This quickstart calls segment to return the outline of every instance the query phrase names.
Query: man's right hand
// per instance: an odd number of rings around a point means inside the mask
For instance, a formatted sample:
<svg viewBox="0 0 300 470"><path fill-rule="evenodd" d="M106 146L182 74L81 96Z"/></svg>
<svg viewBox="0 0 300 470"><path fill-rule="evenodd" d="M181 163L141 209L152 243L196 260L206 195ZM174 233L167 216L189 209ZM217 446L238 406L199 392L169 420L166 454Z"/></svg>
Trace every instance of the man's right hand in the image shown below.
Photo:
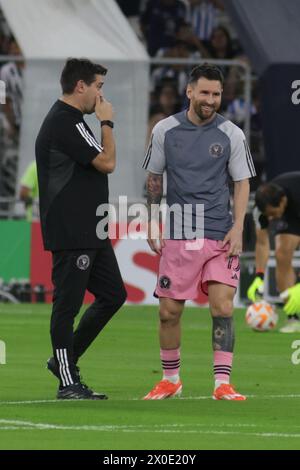
<svg viewBox="0 0 300 470"><path fill-rule="evenodd" d="M108 120L112 121L113 119L114 111L111 103L107 101L102 97L97 96L96 100L95 113L98 120L101 121Z"/></svg>
<svg viewBox="0 0 300 470"><path fill-rule="evenodd" d="M248 299L254 302L262 298L264 291L264 280L260 278L262 277L256 276L255 278L249 287L247 291L247 295Z"/></svg>
<svg viewBox="0 0 300 470"><path fill-rule="evenodd" d="M160 255L162 254L162 248L164 247L165 243L162 237L162 235L161 231L157 222L153 221L152 221L148 223L148 238L147 240L151 250Z"/></svg>

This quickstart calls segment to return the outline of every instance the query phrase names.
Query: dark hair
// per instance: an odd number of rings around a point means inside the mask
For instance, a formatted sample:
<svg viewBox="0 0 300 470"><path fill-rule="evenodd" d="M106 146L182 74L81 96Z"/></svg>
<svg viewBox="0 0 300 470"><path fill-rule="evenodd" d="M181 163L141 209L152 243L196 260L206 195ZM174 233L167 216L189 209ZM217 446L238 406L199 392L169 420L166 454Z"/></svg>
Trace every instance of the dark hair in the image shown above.
<svg viewBox="0 0 300 470"><path fill-rule="evenodd" d="M255 201L256 205L261 212L264 213L268 205L273 207L277 207L280 205L281 199L285 196L285 192L283 188L274 183L265 183L259 187L256 192L255 197Z"/></svg>
<svg viewBox="0 0 300 470"><path fill-rule="evenodd" d="M215 80L220 81L222 86L223 86L224 82L224 77L220 69L214 65L211 65L207 63L204 63L204 64L196 66L191 72L190 74L188 83L190 84L195 83L202 77L203 77L209 80Z"/></svg>
<svg viewBox="0 0 300 470"><path fill-rule="evenodd" d="M227 28L223 26L219 26L214 28L211 34L209 52L211 52L212 57L216 57L216 50L212 44L214 34L218 31L220 31L226 36L227 42L225 57L225 58L230 59L234 57L235 53L233 45L233 42L229 32Z"/></svg>
<svg viewBox="0 0 300 470"><path fill-rule="evenodd" d="M83 80L88 86L96 80L95 75L106 75L107 69L100 64L96 64L87 59L83 58L84 59L69 58L66 62L61 75L60 82L62 89L63 94L69 94L73 93L76 85L79 80Z"/></svg>

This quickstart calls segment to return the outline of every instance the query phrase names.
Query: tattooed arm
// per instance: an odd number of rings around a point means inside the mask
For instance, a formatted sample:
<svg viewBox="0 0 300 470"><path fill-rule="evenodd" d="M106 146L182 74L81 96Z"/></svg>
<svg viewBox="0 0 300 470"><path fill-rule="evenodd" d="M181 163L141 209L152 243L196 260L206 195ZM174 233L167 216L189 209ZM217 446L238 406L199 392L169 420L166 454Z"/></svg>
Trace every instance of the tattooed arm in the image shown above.
<svg viewBox="0 0 300 470"><path fill-rule="evenodd" d="M154 174L150 172L149 171L146 184L147 186L147 203L148 207L149 221L151 218L151 205L153 204L160 205L163 193L163 175Z"/></svg>
<svg viewBox="0 0 300 470"><path fill-rule="evenodd" d="M159 227L159 208L163 193L163 175L154 174L149 171L147 179L147 196L148 218L148 243L152 251L156 252L157 254L161 254L161 249L164 245L160 228Z"/></svg>

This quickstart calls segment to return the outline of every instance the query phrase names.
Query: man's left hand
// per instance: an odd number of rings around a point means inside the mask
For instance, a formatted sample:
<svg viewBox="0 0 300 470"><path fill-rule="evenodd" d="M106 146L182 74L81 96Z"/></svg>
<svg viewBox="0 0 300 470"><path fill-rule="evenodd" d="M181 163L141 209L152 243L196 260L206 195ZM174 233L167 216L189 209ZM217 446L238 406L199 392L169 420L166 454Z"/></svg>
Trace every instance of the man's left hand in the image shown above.
<svg viewBox="0 0 300 470"><path fill-rule="evenodd" d="M297 283L297 284L287 290L288 294L288 300L284 306L283 311L288 315L299 314L300 312L300 283Z"/></svg>
<svg viewBox="0 0 300 470"><path fill-rule="evenodd" d="M228 256L238 256L241 254L242 250L242 234L243 232L241 228L234 226L233 226L231 230L228 232L223 241L223 248L228 242L229 246L228 251Z"/></svg>

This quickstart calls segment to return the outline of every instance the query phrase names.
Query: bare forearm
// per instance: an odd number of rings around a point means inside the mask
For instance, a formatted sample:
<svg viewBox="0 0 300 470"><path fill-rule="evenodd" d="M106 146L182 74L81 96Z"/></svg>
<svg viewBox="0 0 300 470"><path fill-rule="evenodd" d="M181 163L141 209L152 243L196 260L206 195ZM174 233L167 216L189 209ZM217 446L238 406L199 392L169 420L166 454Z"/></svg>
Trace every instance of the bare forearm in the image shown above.
<svg viewBox="0 0 300 470"><path fill-rule="evenodd" d="M104 149L105 156L107 163L109 163L115 167L116 161L116 149L115 142L113 134L113 129L108 126L103 126L102 129L102 145Z"/></svg>
<svg viewBox="0 0 300 470"><path fill-rule="evenodd" d="M151 209L153 205L159 206L162 198L163 192L163 175L159 175L151 173L148 174L146 185L147 187L147 198L148 216L150 221L151 215Z"/></svg>
<svg viewBox="0 0 300 470"><path fill-rule="evenodd" d="M113 172L115 168L116 164L116 155L115 142L112 128L106 124L101 126L102 142L103 151L91 162L97 170L105 174ZM104 98L103 94L99 90L99 94L96 99L95 113L97 118L103 125L103 121L112 121L113 119L114 112L111 104Z"/></svg>
<svg viewBox="0 0 300 470"><path fill-rule="evenodd" d="M243 180L234 183L234 225L242 230L243 230L244 220L248 205L250 188L249 185L249 180Z"/></svg>
<svg viewBox="0 0 300 470"><path fill-rule="evenodd" d="M108 126L102 126L102 145L104 150L92 161L93 166L99 171L106 174L114 171L116 164L116 153L115 142L112 129Z"/></svg>
<svg viewBox="0 0 300 470"><path fill-rule="evenodd" d="M148 218L148 243L152 251L160 255L161 255L164 244L159 224L159 208L163 193L163 175L159 175L151 173L149 173L147 179L147 196Z"/></svg>

